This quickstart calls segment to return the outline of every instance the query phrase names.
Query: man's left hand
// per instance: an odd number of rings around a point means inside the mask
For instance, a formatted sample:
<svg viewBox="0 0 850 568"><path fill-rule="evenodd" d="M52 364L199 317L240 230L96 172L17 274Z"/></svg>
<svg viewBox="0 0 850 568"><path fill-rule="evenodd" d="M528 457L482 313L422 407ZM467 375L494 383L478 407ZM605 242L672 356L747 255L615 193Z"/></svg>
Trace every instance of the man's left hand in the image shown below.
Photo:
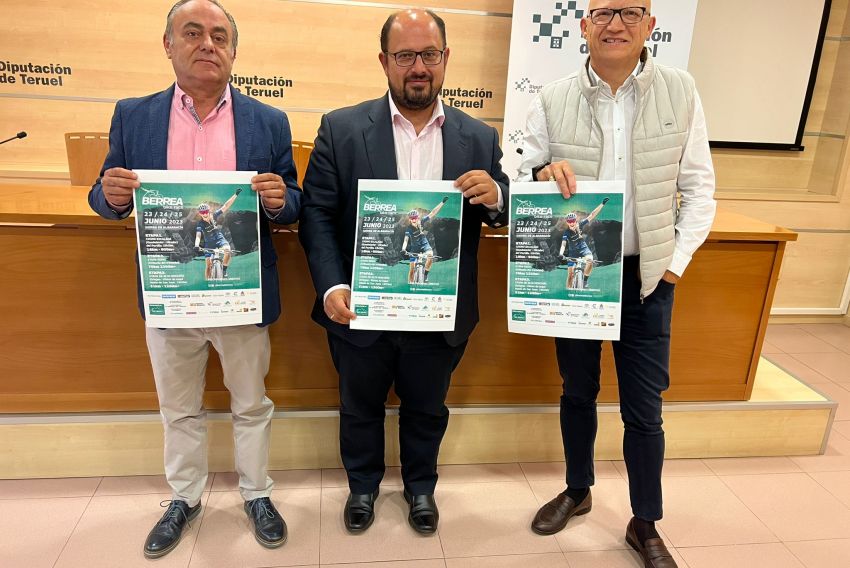
<svg viewBox="0 0 850 568"><path fill-rule="evenodd" d="M457 179L454 184L473 205L480 204L491 206L496 205L498 201L499 188L495 182L487 172L483 170L471 170Z"/></svg>
<svg viewBox="0 0 850 568"><path fill-rule="evenodd" d="M662 277L663 280L667 282L672 284L676 284L678 281L680 277L675 274L669 270L667 270Z"/></svg>
<svg viewBox="0 0 850 568"><path fill-rule="evenodd" d="M276 210L280 209L285 205L286 187L280 175L272 173L264 173L253 177L251 180L251 189L258 192L262 200L264 207L269 210Z"/></svg>

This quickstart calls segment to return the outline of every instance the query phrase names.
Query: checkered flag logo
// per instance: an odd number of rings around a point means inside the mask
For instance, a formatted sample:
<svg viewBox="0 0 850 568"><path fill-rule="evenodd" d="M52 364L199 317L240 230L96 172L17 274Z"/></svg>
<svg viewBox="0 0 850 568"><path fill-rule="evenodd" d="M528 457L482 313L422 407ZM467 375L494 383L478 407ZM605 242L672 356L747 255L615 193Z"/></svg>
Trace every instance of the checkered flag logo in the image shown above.
<svg viewBox="0 0 850 568"><path fill-rule="evenodd" d="M515 81L515 89L520 92L526 92L531 83L530 78L524 77L519 81Z"/></svg>
<svg viewBox="0 0 850 568"><path fill-rule="evenodd" d="M518 92L532 94L536 94L540 92L543 86L543 85L536 84L532 83L528 77L524 77L518 81L514 81L515 90Z"/></svg>
<svg viewBox="0 0 850 568"><path fill-rule="evenodd" d="M532 22L538 25L538 31L532 38L533 43L540 43L542 38L549 38L550 48L555 49L562 49L564 40L569 37L570 31L564 28L565 21L568 21L571 13L574 19L579 20L584 17L584 10L576 9L577 3L575 0L571 0L567 2L556 2L554 6L555 13L547 21L543 22L543 14L532 14Z"/></svg>

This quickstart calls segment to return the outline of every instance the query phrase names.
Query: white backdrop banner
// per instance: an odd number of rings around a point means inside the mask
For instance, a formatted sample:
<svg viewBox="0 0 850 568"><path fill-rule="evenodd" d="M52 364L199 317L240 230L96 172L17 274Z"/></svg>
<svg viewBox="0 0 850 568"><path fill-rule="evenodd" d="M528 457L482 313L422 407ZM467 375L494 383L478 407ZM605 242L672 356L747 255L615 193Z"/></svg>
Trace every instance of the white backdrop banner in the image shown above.
<svg viewBox="0 0 850 568"><path fill-rule="evenodd" d="M503 135L503 169L512 179L516 177L521 158L517 151L520 147L524 133L527 111L535 95L548 83L571 74L580 68L587 56L587 46L581 36L580 22L585 15L589 0L514 0L510 52ZM658 62L687 70L698 0L654 0L651 11L658 21L646 45Z"/></svg>

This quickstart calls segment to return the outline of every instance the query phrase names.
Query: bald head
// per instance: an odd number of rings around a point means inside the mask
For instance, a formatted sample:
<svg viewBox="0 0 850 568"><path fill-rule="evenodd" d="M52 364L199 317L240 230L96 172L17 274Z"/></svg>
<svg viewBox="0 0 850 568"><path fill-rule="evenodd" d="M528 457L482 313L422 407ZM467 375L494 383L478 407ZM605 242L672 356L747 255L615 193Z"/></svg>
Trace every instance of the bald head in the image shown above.
<svg viewBox="0 0 850 568"><path fill-rule="evenodd" d="M378 58L388 79L389 90L393 100L404 116L410 120L421 115L426 116L432 111L442 87L450 51L446 44L445 24L441 18L429 10L410 9L396 12L390 15L384 25L381 34L381 52Z"/></svg>
<svg viewBox="0 0 850 568"><path fill-rule="evenodd" d="M647 8L647 11L651 11L651 0L590 0L589 3L588 10L591 10L599 8L617 8L637 6L641 6Z"/></svg>
<svg viewBox="0 0 850 568"><path fill-rule="evenodd" d="M389 48L389 37L391 32L399 32L411 24L418 23L431 20L429 24L435 26L438 32L443 44L440 48L445 48L446 44L446 31L445 22L437 14L430 10L414 9L410 9L395 12L388 17L382 28L380 38L381 52L388 52Z"/></svg>

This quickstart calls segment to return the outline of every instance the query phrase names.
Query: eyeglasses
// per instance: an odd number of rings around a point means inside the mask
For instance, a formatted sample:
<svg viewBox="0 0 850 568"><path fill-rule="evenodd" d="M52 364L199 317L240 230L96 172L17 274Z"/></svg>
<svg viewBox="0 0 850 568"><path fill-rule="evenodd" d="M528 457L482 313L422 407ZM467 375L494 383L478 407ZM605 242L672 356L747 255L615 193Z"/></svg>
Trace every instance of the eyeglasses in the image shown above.
<svg viewBox="0 0 850 568"><path fill-rule="evenodd" d="M409 67L414 65L417 57L421 57L423 64L430 66L438 65L442 61L444 50L429 49L424 51L400 51L395 53L385 52L394 58L397 65L401 67Z"/></svg>
<svg viewBox="0 0 850 568"><path fill-rule="evenodd" d="M589 10L589 14L591 22L597 25L607 25L611 23L615 15L619 14L621 19L624 24L630 25L639 24L648 12L647 8L643 7L625 7L627 8L615 9L605 8Z"/></svg>

